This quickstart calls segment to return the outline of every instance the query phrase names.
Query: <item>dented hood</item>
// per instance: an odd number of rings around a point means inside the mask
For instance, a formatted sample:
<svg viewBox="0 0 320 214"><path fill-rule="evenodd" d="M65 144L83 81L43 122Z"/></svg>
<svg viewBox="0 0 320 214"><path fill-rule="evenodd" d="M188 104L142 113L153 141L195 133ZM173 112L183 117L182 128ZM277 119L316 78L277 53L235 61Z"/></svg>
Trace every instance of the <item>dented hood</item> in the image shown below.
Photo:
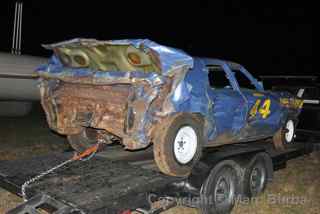
<svg viewBox="0 0 320 214"><path fill-rule="evenodd" d="M136 77L145 78L154 78L154 76L170 76L182 66L192 68L193 66L193 58L182 51L177 49L160 45L152 41L145 39L100 41L93 39L74 39L68 41L47 45L43 45L45 48L53 50L54 54L47 64L40 66L37 71L41 77L64 79L69 79L73 77L91 77L91 81L96 82L104 82L113 79L123 79Z"/></svg>

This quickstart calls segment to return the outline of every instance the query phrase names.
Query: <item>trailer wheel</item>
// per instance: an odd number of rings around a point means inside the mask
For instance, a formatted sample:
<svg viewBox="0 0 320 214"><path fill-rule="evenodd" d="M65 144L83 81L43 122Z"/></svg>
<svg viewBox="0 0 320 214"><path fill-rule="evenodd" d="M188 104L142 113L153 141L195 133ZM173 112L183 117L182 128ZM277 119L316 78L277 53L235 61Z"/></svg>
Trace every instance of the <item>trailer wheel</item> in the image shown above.
<svg viewBox="0 0 320 214"><path fill-rule="evenodd" d="M160 170L165 174L173 176L182 177L189 175L193 167L199 160L201 156L203 141L203 129L202 120L198 118L194 115L188 113L184 113L169 117L164 121L163 121L157 131L153 146L155 160Z"/></svg>
<svg viewBox="0 0 320 214"><path fill-rule="evenodd" d="M255 197L262 193L265 189L268 181L268 172L265 160L263 155L259 154L255 155L247 168L245 172L244 179L244 193L246 197L250 198Z"/></svg>
<svg viewBox="0 0 320 214"><path fill-rule="evenodd" d="M282 150L282 151L287 149L292 145L294 141L295 131L295 124L294 120L290 119L288 119L285 124L281 129L277 131L273 138L273 142L276 149L278 150Z"/></svg>
<svg viewBox="0 0 320 214"><path fill-rule="evenodd" d="M210 174L202 186L201 191L201 202L200 206L202 214L223 214L230 213L234 206L237 197L239 193L239 187L241 170L239 165L235 161L229 160L225 160L217 165L211 170Z"/></svg>
<svg viewBox="0 0 320 214"><path fill-rule="evenodd" d="M69 143L74 150L80 153L83 152L94 145L97 141L96 134L97 134L96 130L95 130L91 128L84 128L83 131L77 134L72 135L68 135L68 139Z"/></svg>

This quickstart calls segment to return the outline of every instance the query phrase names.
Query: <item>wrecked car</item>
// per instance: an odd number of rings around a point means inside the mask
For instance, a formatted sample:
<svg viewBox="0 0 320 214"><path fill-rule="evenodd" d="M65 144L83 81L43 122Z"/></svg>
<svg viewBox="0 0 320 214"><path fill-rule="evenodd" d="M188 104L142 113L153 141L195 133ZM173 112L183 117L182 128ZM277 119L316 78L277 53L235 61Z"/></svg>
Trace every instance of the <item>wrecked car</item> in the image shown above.
<svg viewBox="0 0 320 214"><path fill-rule="evenodd" d="M282 149L293 142L297 117L304 102L285 92L277 92L265 91L260 83L242 66L236 63L217 59L191 57L183 51L158 44L149 40L122 40L100 41L92 39L75 39L67 41L43 46L55 52L49 62L37 69L40 79L41 101L50 127L57 132L67 136L72 147L80 152L99 142L106 143L120 143L128 150L144 149L153 143L154 158L159 168L163 173L174 176L187 176L192 168L199 160L204 147L220 146L226 144L252 141L271 138L276 147Z"/></svg>

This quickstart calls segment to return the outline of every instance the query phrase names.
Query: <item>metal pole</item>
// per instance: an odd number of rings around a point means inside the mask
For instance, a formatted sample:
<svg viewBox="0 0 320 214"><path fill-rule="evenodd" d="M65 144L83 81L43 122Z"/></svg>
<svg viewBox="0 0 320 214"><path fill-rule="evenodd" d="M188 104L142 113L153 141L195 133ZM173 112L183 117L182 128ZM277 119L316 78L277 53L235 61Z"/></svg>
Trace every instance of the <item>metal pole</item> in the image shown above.
<svg viewBox="0 0 320 214"><path fill-rule="evenodd" d="M17 14L18 2L15 3L15 8L14 23L13 31L12 46L11 53L14 54L15 52L15 44L16 30Z"/></svg>
<svg viewBox="0 0 320 214"><path fill-rule="evenodd" d="M17 54L18 53L18 49L19 43L18 45L19 41L19 31L20 15L20 4L21 3L17 2L18 6L17 15L16 32L15 43L15 53L13 54Z"/></svg>
<svg viewBox="0 0 320 214"><path fill-rule="evenodd" d="M19 25L19 40L18 53L20 56L21 52L21 44L22 40L21 42L22 38L21 36L22 34L22 26L23 10L23 2L21 2L20 5L20 18L19 22L20 20Z"/></svg>

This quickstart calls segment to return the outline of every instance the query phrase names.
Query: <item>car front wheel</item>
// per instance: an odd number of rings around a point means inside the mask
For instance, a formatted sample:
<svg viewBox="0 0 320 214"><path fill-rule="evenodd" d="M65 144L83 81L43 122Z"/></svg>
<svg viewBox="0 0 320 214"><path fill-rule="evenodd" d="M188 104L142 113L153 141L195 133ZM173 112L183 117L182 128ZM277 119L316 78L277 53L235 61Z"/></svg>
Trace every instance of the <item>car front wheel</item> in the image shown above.
<svg viewBox="0 0 320 214"><path fill-rule="evenodd" d="M278 130L276 134L274 135L273 140L274 145L277 150L285 150L289 148L293 144L295 136L295 124L294 120L290 119L288 119L285 123L283 127L279 130Z"/></svg>

